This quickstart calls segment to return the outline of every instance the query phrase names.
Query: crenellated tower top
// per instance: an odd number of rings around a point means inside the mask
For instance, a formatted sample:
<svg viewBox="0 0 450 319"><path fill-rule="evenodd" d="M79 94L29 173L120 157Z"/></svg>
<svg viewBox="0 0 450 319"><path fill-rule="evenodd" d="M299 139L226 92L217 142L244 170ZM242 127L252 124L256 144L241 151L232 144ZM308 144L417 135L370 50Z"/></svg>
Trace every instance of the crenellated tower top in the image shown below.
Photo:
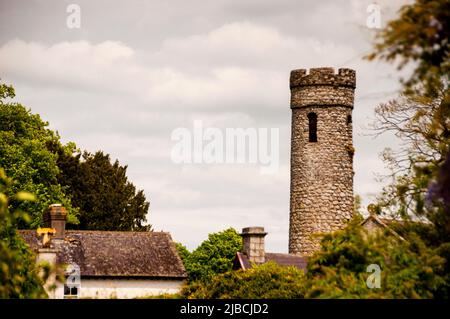
<svg viewBox="0 0 450 319"><path fill-rule="evenodd" d="M345 68L340 68L336 74L334 68L328 67L311 68L308 74L307 69L299 69L291 71L290 79L291 99L291 108L295 108L313 106L344 106L353 108L354 98L354 90L356 86L356 74L354 70Z"/></svg>

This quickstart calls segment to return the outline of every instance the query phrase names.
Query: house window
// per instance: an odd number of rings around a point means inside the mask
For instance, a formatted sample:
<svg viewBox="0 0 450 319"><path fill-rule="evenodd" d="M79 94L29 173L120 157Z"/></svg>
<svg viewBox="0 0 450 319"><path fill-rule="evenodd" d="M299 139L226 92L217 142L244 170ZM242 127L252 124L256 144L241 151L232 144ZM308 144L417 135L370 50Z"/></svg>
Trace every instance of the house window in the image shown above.
<svg viewBox="0 0 450 319"><path fill-rule="evenodd" d="M79 296L79 287L75 286L72 286L64 285L64 299L77 299Z"/></svg>
<svg viewBox="0 0 450 319"><path fill-rule="evenodd" d="M317 142L317 114L312 112L308 114L309 126L309 142Z"/></svg>

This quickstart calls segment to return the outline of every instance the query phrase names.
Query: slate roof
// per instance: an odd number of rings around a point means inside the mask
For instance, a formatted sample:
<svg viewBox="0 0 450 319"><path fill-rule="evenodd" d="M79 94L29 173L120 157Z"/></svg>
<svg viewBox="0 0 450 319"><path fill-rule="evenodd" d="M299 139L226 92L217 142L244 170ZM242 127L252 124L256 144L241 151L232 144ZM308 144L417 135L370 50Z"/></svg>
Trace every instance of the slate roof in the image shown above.
<svg viewBox="0 0 450 319"><path fill-rule="evenodd" d="M402 222L395 220L391 219L381 218L373 214L370 214L365 220L361 222L361 226L365 228L370 232L372 232L376 229L384 229L388 231L388 232L401 240L405 239L401 236L390 227L389 226L390 223L397 222Z"/></svg>
<svg viewBox="0 0 450 319"><path fill-rule="evenodd" d="M52 244L57 250L57 264L66 264L75 263L80 267L81 277L146 277L169 278L178 278L182 279L187 277L185 269L169 233L163 232L100 231L67 230L63 241L52 240ZM42 245L41 240L37 235L35 230L18 230L20 234L35 253Z"/></svg>
<svg viewBox="0 0 450 319"><path fill-rule="evenodd" d="M282 266L294 266L302 270L306 270L308 258L296 255L279 253L266 253L265 258L266 262L272 261ZM239 252L236 255L233 268L236 269L248 269L252 267L252 266L246 254Z"/></svg>

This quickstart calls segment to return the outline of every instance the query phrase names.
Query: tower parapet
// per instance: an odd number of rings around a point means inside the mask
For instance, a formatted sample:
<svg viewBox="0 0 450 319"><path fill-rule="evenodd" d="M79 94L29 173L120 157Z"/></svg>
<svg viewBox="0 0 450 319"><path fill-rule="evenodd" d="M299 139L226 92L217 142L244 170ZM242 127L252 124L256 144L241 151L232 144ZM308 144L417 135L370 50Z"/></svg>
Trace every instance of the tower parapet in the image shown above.
<svg viewBox="0 0 450 319"><path fill-rule="evenodd" d="M291 99L291 108L305 107L309 106L318 105L326 106L329 105L340 105L353 108L353 94L356 84L356 75L354 70L343 68L339 69L337 75L333 68L327 67L323 68L314 68L310 69L308 74L306 69L300 69L291 71L290 79Z"/></svg>

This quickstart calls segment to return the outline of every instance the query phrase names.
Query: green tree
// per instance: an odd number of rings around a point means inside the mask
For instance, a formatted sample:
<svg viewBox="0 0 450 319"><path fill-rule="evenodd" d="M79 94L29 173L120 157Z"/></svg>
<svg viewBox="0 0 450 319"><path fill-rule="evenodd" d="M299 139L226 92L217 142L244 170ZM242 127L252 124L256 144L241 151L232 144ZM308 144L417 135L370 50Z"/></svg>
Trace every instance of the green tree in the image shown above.
<svg viewBox="0 0 450 319"><path fill-rule="evenodd" d="M410 62L414 62L414 71L409 79L405 81L406 93L418 93L433 96L437 94L436 88L440 88L443 80L447 89L450 72L450 44L449 40L450 30L450 2L446 0L416 0L415 2L405 5L399 10L399 18L389 22L386 28L377 35L374 52L367 56L368 60L379 59L391 62L400 62L398 66L400 70Z"/></svg>
<svg viewBox="0 0 450 319"><path fill-rule="evenodd" d="M192 283L183 289L182 294L185 298L195 299L199 298L206 299L268 299L273 298L282 299L303 298L305 293L305 277L303 271L293 267L280 266L272 262L270 262L257 266L247 270L230 271L213 277L209 283L199 282Z"/></svg>
<svg viewBox="0 0 450 319"><path fill-rule="evenodd" d="M99 151L93 154L86 152L82 155L76 152L75 145L68 145L64 148L59 147L56 151L58 155L57 163L60 169L58 177L59 183L65 187L71 195L73 205L79 208L79 217L80 223L76 227L80 229L105 230L123 230L146 231L151 230L151 226L145 224L150 204L146 200L145 193L141 190L137 191L135 186L126 177L127 166L121 166L117 160L112 164L109 155Z"/></svg>
<svg viewBox="0 0 450 319"><path fill-rule="evenodd" d="M450 29L448 24L450 20L450 2L446 0L417 0L402 7L399 12L399 17L391 21L377 36L373 53L366 57L370 60L378 59L390 62L399 62L399 70L413 61L414 71L404 84L404 95L393 101L380 105L376 112L378 117L375 126L379 133L390 131L399 137L405 146L398 152L385 152L386 158L392 170L392 184L384 190L380 206L395 208L401 215L405 216L410 213L423 215L427 187L435 181L437 172L444 161L449 148L450 130L450 99L448 87L450 72Z"/></svg>
<svg viewBox="0 0 450 319"><path fill-rule="evenodd" d="M19 208L30 213L32 220L28 226L23 223L19 227L36 227L42 224L42 214L50 204L61 203L68 210L68 227L83 229L116 230L136 230L141 231L150 230L151 226L145 224L149 205L142 190L137 191L134 185L128 181L126 174L127 166L121 166L117 160L112 164L109 155L99 151L93 154L87 152L81 153L72 142L63 145L58 134L48 128L48 123L43 121L38 114L34 114L19 103L7 102L5 100L15 96L14 87L0 83L0 164L14 181L11 190L11 194L20 190L24 190L36 195L37 200L33 202L11 202L12 208Z"/></svg>
<svg viewBox="0 0 450 319"><path fill-rule="evenodd" d="M385 208L403 218L414 216L424 216L433 220L434 207L424 205L430 183L436 179L439 171L446 158L450 141L450 119L443 116L439 111L444 101L444 97L441 93L435 98L430 98L414 96L404 96L386 103L380 104L376 109L376 119L373 126L378 135L392 131L401 142L401 147L397 150L386 149L383 157L392 173L388 177L392 180L378 199L380 209Z"/></svg>
<svg viewBox="0 0 450 319"><path fill-rule="evenodd" d="M188 257L189 258L191 253L190 252L183 244L179 243L175 243L176 248L178 253L184 264L188 261Z"/></svg>
<svg viewBox="0 0 450 319"><path fill-rule="evenodd" d="M406 226L402 223L394 224L396 230L401 230L403 238L388 230L381 230L370 233L361 226L362 217L356 217L344 229L324 235L321 241L321 249L309 259L306 273L294 267L279 266L271 262L246 270L232 271L209 276L207 280L191 281L183 288L181 295L186 298L298 298L448 298L449 284L445 256L443 257L442 247L430 247L418 236L416 228L424 225L411 223ZM377 266L380 270L379 287L375 279ZM368 282L375 285L370 286Z"/></svg>
<svg viewBox="0 0 450 319"><path fill-rule="evenodd" d="M12 184L12 181L6 177L4 170L0 168L0 299L9 298L46 298L47 296L43 288L43 281L39 276L39 270L35 263L35 259L28 247L17 233L16 229L18 220L29 220L29 216L20 210L9 211L9 199L7 195ZM13 196L15 201L23 201L33 199L33 197L30 193L19 192Z"/></svg>
<svg viewBox="0 0 450 319"><path fill-rule="evenodd" d="M14 181L9 190L11 195L23 190L35 194L37 200L32 202L11 201L12 210L20 209L28 212L31 216L30 227L34 228L42 224L42 214L49 204L60 203L65 206L68 211L68 222L74 224L78 222L76 217L77 211L72 205L69 197L58 182L59 169L57 165L57 156L48 149L48 144L60 144L59 135L47 128L49 123L42 121L38 114L32 114L30 110L18 103L7 102L6 99L15 97L14 87L0 84L0 165ZM21 227L28 226L22 223Z"/></svg>
<svg viewBox="0 0 450 319"><path fill-rule="evenodd" d="M450 149L446 159L446 160L441 167L436 181L431 184L430 186L427 200L434 203L435 210L430 219L433 221L433 226L432 231L427 233L427 235L431 234L435 235L431 244L435 247L437 246L437 254L446 259L445 269L444 272L447 285L440 291L440 295L447 298L450 298Z"/></svg>
<svg viewBox="0 0 450 319"><path fill-rule="evenodd" d="M414 71L411 76L404 84L403 95L395 100L380 105L376 110L377 118L375 126L378 135L390 131L400 138L402 147L396 151L387 150L384 154L391 172L391 181L378 199L378 212L389 211L404 219L408 219L412 216L419 217L426 221L431 221L432 227L422 228L420 234L424 240L434 238L433 245L449 245L448 209L450 198L442 195L442 191L436 191L440 186L440 176L450 150L450 92L448 88L450 71L449 34L450 2L446 0L417 0L402 7L398 18L390 22L387 27L378 34L374 52L367 58L384 60L390 62L400 61L400 69L410 62L414 62Z"/></svg>
<svg viewBox="0 0 450 319"><path fill-rule="evenodd" d="M430 248L413 232L407 233L407 238L403 239L387 231L381 231L370 234L360 226L361 219L356 219L351 221L347 227L339 231L324 236L321 242L321 249L308 260L306 294L306 298L423 298L444 297L441 292L446 290L445 269L445 259L438 255L436 249ZM380 286L371 288L367 285L367 281L372 274L372 270L368 272L368 265L377 265L380 270Z"/></svg>
<svg viewBox="0 0 450 319"><path fill-rule="evenodd" d="M237 252L242 250L242 239L238 233L233 228L229 228L217 233L212 233L208 235L208 239L204 241L191 253L181 245L177 245L178 251L183 260L190 281L197 281L206 282L212 279L216 275L232 270L233 262Z"/></svg>

